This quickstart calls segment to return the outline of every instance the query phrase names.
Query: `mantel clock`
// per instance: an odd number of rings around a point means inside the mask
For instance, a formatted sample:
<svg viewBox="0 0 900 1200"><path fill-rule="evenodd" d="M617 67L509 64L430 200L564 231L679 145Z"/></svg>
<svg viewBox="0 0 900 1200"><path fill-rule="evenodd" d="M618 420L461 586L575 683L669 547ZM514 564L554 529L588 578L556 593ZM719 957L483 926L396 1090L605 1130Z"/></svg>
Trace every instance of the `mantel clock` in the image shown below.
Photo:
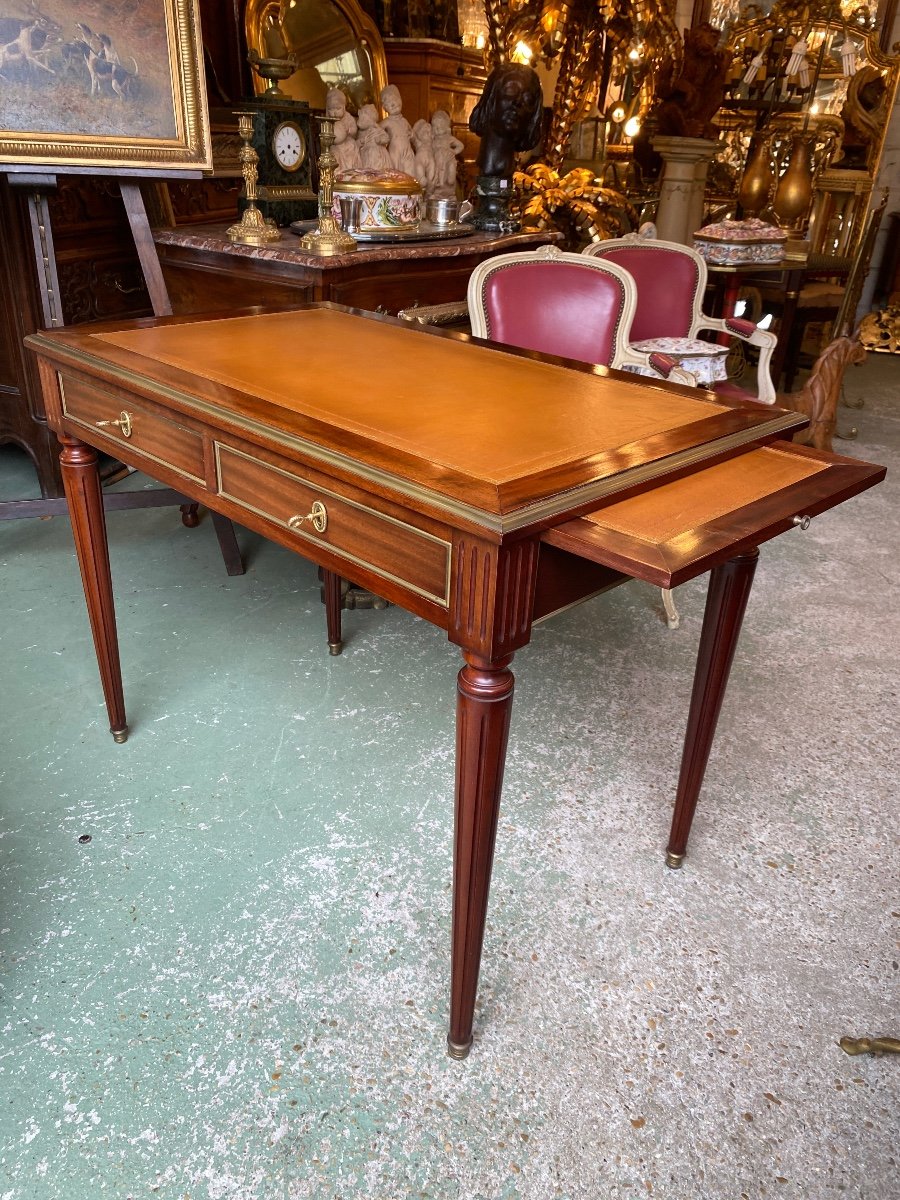
<svg viewBox="0 0 900 1200"><path fill-rule="evenodd" d="M288 226L292 221L314 218L317 213L317 202L315 170L316 156L314 149L309 104L284 97L269 98L258 97L242 102L242 110L253 114L253 135L250 143L258 156L259 197L257 205L266 217L270 217L280 226Z"/></svg>

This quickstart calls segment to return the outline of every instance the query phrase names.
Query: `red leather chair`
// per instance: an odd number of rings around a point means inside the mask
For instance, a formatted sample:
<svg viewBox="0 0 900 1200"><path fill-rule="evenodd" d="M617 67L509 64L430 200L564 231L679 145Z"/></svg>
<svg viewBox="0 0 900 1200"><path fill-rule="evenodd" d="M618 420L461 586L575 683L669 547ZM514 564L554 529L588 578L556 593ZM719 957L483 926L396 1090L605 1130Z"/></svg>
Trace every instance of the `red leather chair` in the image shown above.
<svg viewBox="0 0 900 1200"><path fill-rule="evenodd" d="M628 341L637 298L633 279L615 264L597 261L547 245L535 250L509 253L487 259L473 270L468 283L467 307L473 335L525 349L616 368L644 368L654 375L693 386L696 380L668 357L634 350Z"/></svg>
<svg viewBox="0 0 900 1200"><path fill-rule="evenodd" d="M616 265L630 274L636 283L637 301L631 332L632 350L649 341L695 340L701 330L712 330L738 339L758 349L757 385L755 394L726 379L709 385L715 392L770 404L774 403L776 395L770 372L770 363L777 340L774 334L758 328L751 322L737 318L714 318L704 315L701 307L706 287L707 269L704 259L693 249L676 243L632 235L624 238L593 243L582 252L584 256ZM669 344L664 352L675 355L678 347ZM683 358L682 362L686 367L691 358Z"/></svg>
<svg viewBox="0 0 900 1200"><path fill-rule="evenodd" d="M695 387L696 379L664 354L637 352L628 342L637 299L633 278L616 264L562 251L555 247L542 247L537 250L500 255L486 260L473 270L467 288L467 306L473 335L521 348L616 368L631 369ZM680 620L669 590L661 589L667 623L671 629L677 627Z"/></svg>

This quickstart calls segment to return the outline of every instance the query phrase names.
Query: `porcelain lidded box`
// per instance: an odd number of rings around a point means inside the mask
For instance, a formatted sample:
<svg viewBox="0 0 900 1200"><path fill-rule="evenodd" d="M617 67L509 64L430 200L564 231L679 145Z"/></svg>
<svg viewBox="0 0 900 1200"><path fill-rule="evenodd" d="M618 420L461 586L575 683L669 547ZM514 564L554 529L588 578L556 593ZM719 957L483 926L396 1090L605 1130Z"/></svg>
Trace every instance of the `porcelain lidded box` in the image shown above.
<svg viewBox="0 0 900 1200"><path fill-rule="evenodd" d="M778 263L785 258L787 235L786 231L756 218L749 218L744 220L726 220L706 226L694 234L694 247L708 263L717 265L768 264Z"/></svg>
<svg viewBox="0 0 900 1200"><path fill-rule="evenodd" d="M357 168L336 172L333 190L333 214L339 222L341 217L340 202L342 198L357 198L359 202L357 225L360 232L393 230L415 226L422 216L423 192L422 186L414 177L398 171Z"/></svg>

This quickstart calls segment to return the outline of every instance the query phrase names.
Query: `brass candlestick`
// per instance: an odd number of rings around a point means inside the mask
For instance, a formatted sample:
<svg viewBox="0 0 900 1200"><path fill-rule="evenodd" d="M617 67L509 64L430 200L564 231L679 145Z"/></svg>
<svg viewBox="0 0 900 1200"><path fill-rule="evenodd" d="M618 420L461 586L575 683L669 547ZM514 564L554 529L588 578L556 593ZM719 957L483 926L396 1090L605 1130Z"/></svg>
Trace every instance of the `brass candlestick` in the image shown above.
<svg viewBox="0 0 900 1200"><path fill-rule="evenodd" d="M339 227L332 210L335 167L338 163L331 149L334 141L334 129L335 117L317 116L320 126L320 142L322 150L318 160L320 182L319 186L318 223L317 229L301 237L301 248L305 253L324 256L354 252L358 247L354 238Z"/></svg>
<svg viewBox="0 0 900 1200"><path fill-rule="evenodd" d="M243 142L239 155L244 183L244 194L247 204L239 222L227 229L227 236L234 243L262 246L281 239L281 235L273 222L266 219L255 203L259 196L257 183L258 177L258 155L249 143L253 133L253 112L237 112L239 134Z"/></svg>

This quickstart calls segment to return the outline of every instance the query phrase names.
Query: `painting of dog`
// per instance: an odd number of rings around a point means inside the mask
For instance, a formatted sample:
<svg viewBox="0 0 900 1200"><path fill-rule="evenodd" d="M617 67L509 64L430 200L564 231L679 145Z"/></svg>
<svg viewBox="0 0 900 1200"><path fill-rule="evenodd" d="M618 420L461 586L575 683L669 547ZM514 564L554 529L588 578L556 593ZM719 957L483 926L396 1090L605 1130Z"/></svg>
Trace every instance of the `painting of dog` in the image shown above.
<svg viewBox="0 0 900 1200"><path fill-rule="evenodd" d="M209 166L209 139L196 0L0 0L0 170L4 161L63 165L67 162L97 165L104 160L119 167L132 160L143 168Z"/></svg>

